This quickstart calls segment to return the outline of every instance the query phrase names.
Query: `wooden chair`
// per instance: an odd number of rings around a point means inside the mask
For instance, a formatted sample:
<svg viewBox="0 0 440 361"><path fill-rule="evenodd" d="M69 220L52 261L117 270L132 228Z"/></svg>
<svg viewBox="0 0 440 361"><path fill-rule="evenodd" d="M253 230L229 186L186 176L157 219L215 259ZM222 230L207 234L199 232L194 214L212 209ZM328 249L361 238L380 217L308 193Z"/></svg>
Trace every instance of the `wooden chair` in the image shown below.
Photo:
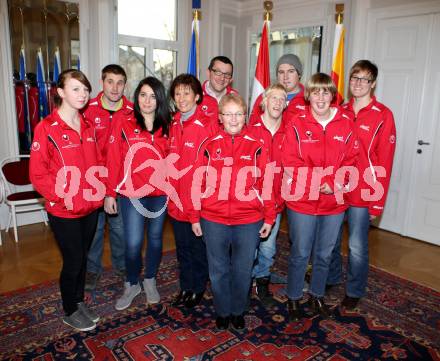
<svg viewBox="0 0 440 361"><path fill-rule="evenodd" d="M29 155L20 155L18 156L8 157L1 162L0 167L1 178L5 192L3 201L9 206L9 217L8 224L5 231L8 232L12 220L14 231L15 242L18 242L17 219L16 214L35 211L39 211L41 214L43 222L47 225L47 216L44 208L43 199L41 195L33 189L29 176Z"/></svg>

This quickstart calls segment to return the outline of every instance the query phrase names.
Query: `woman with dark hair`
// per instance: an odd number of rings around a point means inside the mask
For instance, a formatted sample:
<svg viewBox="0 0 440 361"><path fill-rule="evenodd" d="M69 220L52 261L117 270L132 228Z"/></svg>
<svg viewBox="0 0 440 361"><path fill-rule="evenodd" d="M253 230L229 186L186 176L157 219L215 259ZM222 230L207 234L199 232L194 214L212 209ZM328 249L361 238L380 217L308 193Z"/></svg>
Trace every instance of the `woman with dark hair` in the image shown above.
<svg viewBox="0 0 440 361"><path fill-rule="evenodd" d="M146 295L147 303L156 304L161 300L156 285L156 277L162 254L162 235L166 212L167 197L164 183L157 182L158 178L165 181L165 158L168 152L168 139L170 116L166 94L163 84L157 79L153 77L148 77L140 81L134 93L134 110L116 115L113 121L108 147L107 158L108 177L104 208L107 213L114 214L118 212L116 198L120 196L120 204L124 226L126 278L123 295L118 299L115 306L116 310L122 310L130 306L131 302L141 291L141 282ZM144 238L145 227L147 227L147 251L145 255L143 280L139 278L142 267L142 249Z"/></svg>
<svg viewBox="0 0 440 361"><path fill-rule="evenodd" d="M95 180L94 167L98 166L100 159L93 128L83 117L79 111L88 103L91 85L83 73L72 68L61 73L57 84L56 109L36 126L31 150L30 165L30 178L35 188L46 200L45 206L48 213L49 222L61 252L63 264L60 276L60 288L64 312L63 322L79 331L86 331L94 329L100 317L84 304L84 289L87 258L87 254L96 229L97 219L97 210L102 204L103 195L98 191L94 197L89 193L97 188L90 180Z"/></svg>
<svg viewBox="0 0 440 361"><path fill-rule="evenodd" d="M286 128L286 137L283 145L282 162L284 168L283 195L286 201L290 239L292 243L289 259L287 295L289 316L292 321L298 321L303 315L299 304L303 296L304 279L310 256L313 266L309 294L309 304L314 314L320 314L323 318L332 316L323 300L331 256L338 234L339 228L343 221L344 213L348 206L344 201L343 192L346 184L345 167L354 165L359 146L354 133L352 117L340 108L331 106L337 90L328 74L316 73L308 81L305 90L305 98L311 104L306 110L293 117Z"/></svg>
<svg viewBox="0 0 440 361"><path fill-rule="evenodd" d="M208 278L208 269L205 244L201 236L197 236L193 233L186 206L191 201L189 198L191 193L190 189L197 153L204 141L216 133L218 129L217 122L207 117L199 105L203 98L203 91L200 83L197 78L189 74L181 74L174 79L170 88L170 95L175 104L177 110L170 128L170 157L174 152L175 167L182 175L174 178L170 176L170 181L178 197L170 197L168 211L173 225L177 257L179 264L180 291L173 302L175 306L184 304L187 308L192 308L200 302L205 290Z"/></svg>
<svg viewBox="0 0 440 361"><path fill-rule="evenodd" d="M359 137L360 149L357 165L359 176L359 185L346 195L349 207L346 213L349 229L349 238L348 267L346 287L346 295L342 303L343 307L350 310L356 307L360 299L365 296L368 276L369 261L368 246L368 236L370 221L381 215L384 207L391 177L396 138L396 131L393 115L390 109L378 101L374 95L378 73L378 67L368 60L360 60L353 65L350 71L349 84L350 101L343 106L345 110L354 116L356 129ZM342 231L342 226L333 254L329 276L327 283L331 286L342 282L342 259L340 254ZM362 192L377 195L372 186L377 180L383 188L383 193L380 198L370 199L362 196ZM380 176L376 173L384 170ZM368 179L372 180L368 184Z"/></svg>

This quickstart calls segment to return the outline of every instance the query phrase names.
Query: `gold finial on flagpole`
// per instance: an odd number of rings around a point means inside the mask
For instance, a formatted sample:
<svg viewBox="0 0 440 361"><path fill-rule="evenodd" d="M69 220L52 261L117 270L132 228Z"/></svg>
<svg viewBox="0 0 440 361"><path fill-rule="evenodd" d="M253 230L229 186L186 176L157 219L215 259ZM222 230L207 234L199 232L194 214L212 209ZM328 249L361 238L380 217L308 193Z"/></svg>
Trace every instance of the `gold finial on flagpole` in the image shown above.
<svg viewBox="0 0 440 361"><path fill-rule="evenodd" d="M273 16L272 17L273 1L264 1L263 5L264 7L264 15L263 19L266 21L271 21Z"/></svg>
<svg viewBox="0 0 440 361"><path fill-rule="evenodd" d="M344 9L344 4L336 4L335 7L336 12L335 17L336 24L341 24L343 23Z"/></svg>
<svg viewBox="0 0 440 361"><path fill-rule="evenodd" d="M200 9L193 9L193 20L202 20L202 16L201 11Z"/></svg>

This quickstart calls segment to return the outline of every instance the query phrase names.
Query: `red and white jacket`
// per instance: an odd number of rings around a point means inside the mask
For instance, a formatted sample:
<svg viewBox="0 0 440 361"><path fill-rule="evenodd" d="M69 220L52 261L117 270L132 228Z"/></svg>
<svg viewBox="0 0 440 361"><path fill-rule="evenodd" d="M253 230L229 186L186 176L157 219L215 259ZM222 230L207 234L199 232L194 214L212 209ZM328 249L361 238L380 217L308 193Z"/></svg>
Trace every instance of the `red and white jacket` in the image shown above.
<svg viewBox="0 0 440 361"><path fill-rule="evenodd" d="M240 134L233 136L222 130L215 136L210 138L201 148L196 164L196 170L191 188L192 201L188 207L189 219L191 223L199 222L200 216L211 221L229 225L236 225L256 222L264 219L264 223L273 224L275 220L276 214L271 189L265 192L266 201L263 197L263 183L268 156L267 149L244 128ZM197 202L201 195L200 204ZM231 175L224 176L224 172Z"/></svg>
<svg viewBox="0 0 440 361"><path fill-rule="evenodd" d="M166 157L168 153L168 136L162 134L162 130L158 129L155 133L151 133L145 130L141 129L137 123L133 112L127 114L121 113L117 114L113 119L107 149L107 159L106 163L108 172L106 196L116 197L117 193L130 198L139 198L147 196L155 196L166 195Z"/></svg>
<svg viewBox="0 0 440 361"><path fill-rule="evenodd" d="M192 176L199 149L206 140L218 132L218 124L209 119L202 110L200 105L198 105L194 114L187 120L181 122L181 112L175 114L170 128L169 141L169 156L167 159L167 172L172 191L168 194L170 198L168 206L168 214L176 220L188 222L189 220L185 207L188 202L185 198L190 197L190 190L188 187L192 181Z"/></svg>
<svg viewBox="0 0 440 361"><path fill-rule="evenodd" d="M260 120L248 128L251 135L255 137L268 149L269 158L271 163L275 165L273 180L273 195L275 202L275 207L276 213L280 213L285 208L285 203L281 195L281 188L283 172L282 167L282 147L285 137L285 126L286 122L282 120L279 128L274 135L267 129L260 117Z"/></svg>
<svg viewBox="0 0 440 361"><path fill-rule="evenodd" d="M101 100L104 92L100 92L96 98L90 100L87 106L83 111L87 119L91 121L94 126L96 130L96 135L100 151L105 160L106 156L107 150L109 135L110 137L112 119L116 114L123 113L127 114L133 111L133 103L128 100L125 96L122 97L123 103L121 108L113 114L103 107Z"/></svg>
<svg viewBox="0 0 440 361"><path fill-rule="evenodd" d="M298 114L286 125L286 135L282 151L282 162L284 169L284 173L282 194L288 208L297 212L312 215L329 215L338 214L348 209L348 204L344 199L348 173L342 172L343 168L338 172L341 167L355 166L360 144L356 138L352 117L340 108L338 108L333 120L329 122L324 130L323 126L316 121L310 111L310 107L304 112ZM329 184L334 193L326 194L319 192L319 187L325 183Z"/></svg>
<svg viewBox="0 0 440 361"><path fill-rule="evenodd" d="M81 135L66 124L60 117L57 110L53 112L36 126L31 150L30 163L30 178L34 187L46 200L45 206L48 213L58 217L69 218L77 218L87 215L101 206L106 186L101 182L98 171L97 166L103 165L102 159L99 154L95 134L95 129L81 117ZM68 210L65 204L73 205L72 209ZM65 198L72 198L71 202L65 202Z"/></svg>
<svg viewBox="0 0 440 361"><path fill-rule="evenodd" d="M359 183L357 187L347 194L347 200L350 206L361 207L368 207L370 215L378 216L382 213L388 192L391 175L396 142L396 130L393 115L390 109L378 101L373 97L369 105L359 111L354 120L355 127L360 144L360 150L357 163L357 167L359 172ZM343 105L343 108L354 116L353 103L353 97L348 104ZM373 195L369 201L367 194ZM376 167L384 167L381 171ZM364 196L360 193L363 192Z"/></svg>
<svg viewBox="0 0 440 361"><path fill-rule="evenodd" d="M306 107L306 102L304 98L304 86L301 84L299 84L301 91L290 101L289 101L287 106L283 113L283 120L287 121L293 117L294 115L305 111ZM263 94L260 94L255 101L254 106L250 115L248 123L251 125L256 123L260 121L263 111L261 105L263 98Z"/></svg>
<svg viewBox="0 0 440 361"><path fill-rule="evenodd" d="M214 121L218 122L219 120L218 107L218 102L216 98L209 94L209 91L207 91L207 87L208 81L205 81L202 86L203 92L203 99L200 105L203 111L208 117ZM230 86L229 85L226 89L226 93L224 94L235 93L233 94L238 94L238 92Z"/></svg>

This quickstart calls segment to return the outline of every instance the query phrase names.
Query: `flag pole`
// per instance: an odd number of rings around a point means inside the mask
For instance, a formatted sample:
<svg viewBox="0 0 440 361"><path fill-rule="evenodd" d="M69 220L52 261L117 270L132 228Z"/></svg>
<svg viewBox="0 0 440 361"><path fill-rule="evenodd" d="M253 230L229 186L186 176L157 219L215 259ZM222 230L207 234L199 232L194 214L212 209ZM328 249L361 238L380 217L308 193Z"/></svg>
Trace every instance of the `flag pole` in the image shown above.
<svg viewBox="0 0 440 361"><path fill-rule="evenodd" d="M49 50L48 33L47 15L48 13L47 4L46 0L44 0L43 3L43 11L45 30L45 40L46 44L45 48L46 62L47 66L46 67L46 74L44 88L45 86L46 95L46 99L50 93L51 89L50 74ZM48 104L48 109L50 114L52 112L52 108L50 104Z"/></svg>
<svg viewBox="0 0 440 361"><path fill-rule="evenodd" d="M201 0L192 0L192 12L193 18L192 23L191 36L190 47L188 56L187 73L191 74L198 78L200 77L200 67L199 30L199 22L201 19Z"/></svg>
<svg viewBox="0 0 440 361"><path fill-rule="evenodd" d="M335 101L336 104L341 104L344 100L344 54L345 30L343 24L343 20L344 4L336 4L335 7L336 12L335 17L335 35L333 47L332 62L331 77L337 89L337 95Z"/></svg>
<svg viewBox="0 0 440 361"><path fill-rule="evenodd" d="M255 103L257 99L270 84L270 59L269 43L270 31L269 27L272 17L273 1L264 1L263 5L264 9L263 18L263 27L260 40L255 70L255 74L253 82L251 98L249 105L249 113L252 112Z"/></svg>
<svg viewBox="0 0 440 361"><path fill-rule="evenodd" d="M29 88L30 84L27 75L26 67L25 44L25 33L24 22L23 7L20 5L18 8L20 12L21 21L22 35L22 48L23 54L24 72L24 76L22 80L23 82L25 94L25 98L24 100L26 112L24 119L25 137L26 142L25 143L25 150L30 150L31 140L32 142L31 135L31 130L29 110Z"/></svg>
<svg viewBox="0 0 440 361"><path fill-rule="evenodd" d="M45 50L47 68L46 75L46 79L49 79L49 52L48 35L47 16L48 11L47 9L46 0L44 0L43 3L43 14L44 18L45 36L45 43L46 52Z"/></svg>
<svg viewBox="0 0 440 361"><path fill-rule="evenodd" d="M272 15L273 5L273 1L264 1L263 5L264 9L264 13L263 20L269 22L270 20L271 22L273 17Z"/></svg>
<svg viewBox="0 0 440 361"><path fill-rule="evenodd" d="M65 14L67 22L67 27L68 51L68 57L67 62L69 70L71 67L71 37L70 26L71 14L72 14L70 10L69 5L67 2L65 5Z"/></svg>

